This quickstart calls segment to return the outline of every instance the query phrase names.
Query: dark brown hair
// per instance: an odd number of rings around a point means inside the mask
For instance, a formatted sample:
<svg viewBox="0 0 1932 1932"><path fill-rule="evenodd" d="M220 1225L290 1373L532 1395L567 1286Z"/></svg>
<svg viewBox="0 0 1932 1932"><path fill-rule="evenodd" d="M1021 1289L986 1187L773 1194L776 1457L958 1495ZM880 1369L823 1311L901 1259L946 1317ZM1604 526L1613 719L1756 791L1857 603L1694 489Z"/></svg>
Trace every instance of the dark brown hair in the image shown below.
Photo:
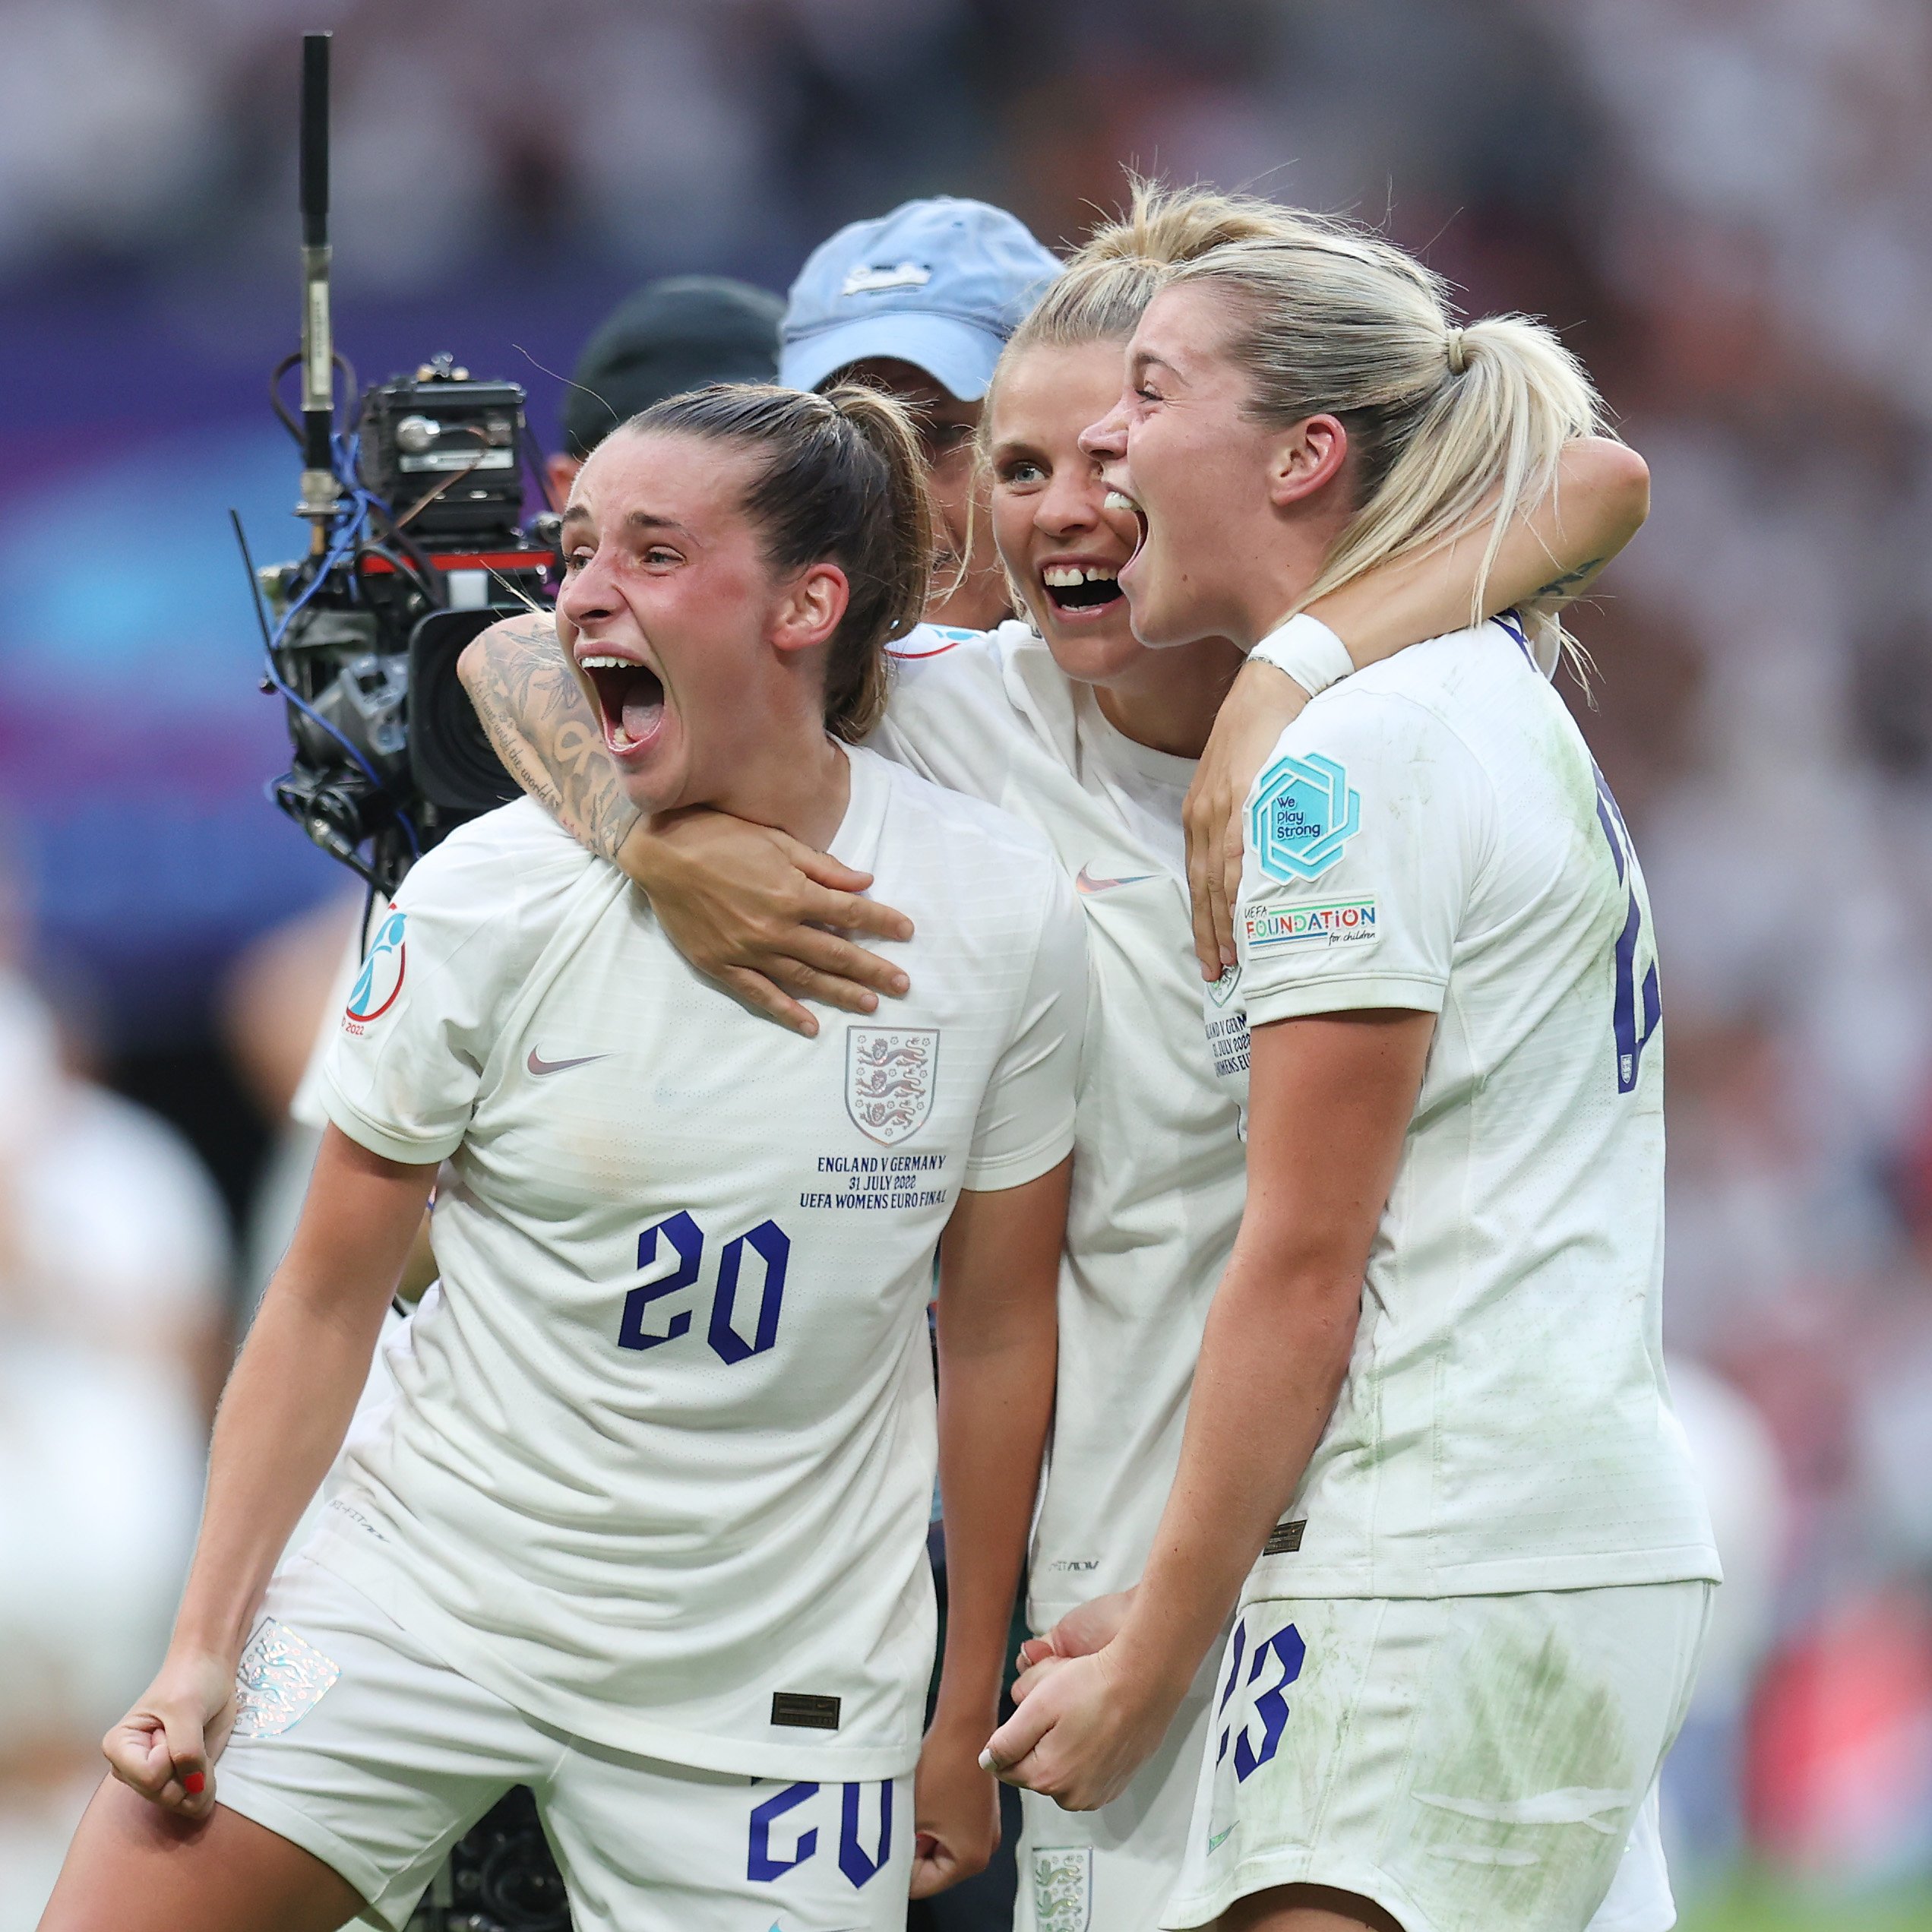
<svg viewBox="0 0 1932 1932"><path fill-rule="evenodd" d="M762 453L764 459L745 494L743 507L760 532L767 563L781 574L822 562L837 564L849 580L849 606L830 642L824 707L827 732L846 742L859 741L877 724L890 692L890 666L884 647L920 622L927 597L934 541L919 445L910 415L894 398L867 385L844 383L816 394L762 384L719 384L665 400L628 421L627 431L686 435Z"/></svg>

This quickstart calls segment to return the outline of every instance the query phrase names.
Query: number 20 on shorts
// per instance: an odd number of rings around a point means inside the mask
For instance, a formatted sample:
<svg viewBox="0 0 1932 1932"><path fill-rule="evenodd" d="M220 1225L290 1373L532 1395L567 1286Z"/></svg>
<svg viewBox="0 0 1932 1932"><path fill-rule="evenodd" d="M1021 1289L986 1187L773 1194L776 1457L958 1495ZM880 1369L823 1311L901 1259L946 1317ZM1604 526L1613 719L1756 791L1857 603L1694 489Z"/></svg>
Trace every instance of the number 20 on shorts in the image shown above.
<svg viewBox="0 0 1932 1932"><path fill-rule="evenodd" d="M773 1220L768 1219L726 1241L719 1252L705 1339L714 1353L729 1365L770 1351L776 1341L790 1253L790 1240ZM644 1229L638 1238L637 1265L641 1270L657 1263L661 1239L677 1263L669 1276L632 1289L626 1293L617 1338L620 1347L640 1351L657 1348L685 1336L692 1326L693 1312L687 1308L672 1314L661 1330L647 1326L651 1304L697 1283L703 1272L707 1236L688 1211L681 1211ZM749 1300L748 1254L762 1268L763 1280L753 1330L748 1340L738 1325L738 1304L741 1282Z"/></svg>

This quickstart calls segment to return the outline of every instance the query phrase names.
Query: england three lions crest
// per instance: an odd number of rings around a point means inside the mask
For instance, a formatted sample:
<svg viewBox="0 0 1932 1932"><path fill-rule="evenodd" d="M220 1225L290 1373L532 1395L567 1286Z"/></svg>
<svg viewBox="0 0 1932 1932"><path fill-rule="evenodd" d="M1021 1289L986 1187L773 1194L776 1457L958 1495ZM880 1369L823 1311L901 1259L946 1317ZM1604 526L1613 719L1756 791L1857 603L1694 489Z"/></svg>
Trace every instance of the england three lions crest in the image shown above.
<svg viewBox="0 0 1932 1932"><path fill-rule="evenodd" d="M931 1107L939 1037L938 1029L906 1029L852 1026L847 1030L846 1103L849 1117L864 1134L884 1146L893 1146L910 1137L925 1123Z"/></svg>

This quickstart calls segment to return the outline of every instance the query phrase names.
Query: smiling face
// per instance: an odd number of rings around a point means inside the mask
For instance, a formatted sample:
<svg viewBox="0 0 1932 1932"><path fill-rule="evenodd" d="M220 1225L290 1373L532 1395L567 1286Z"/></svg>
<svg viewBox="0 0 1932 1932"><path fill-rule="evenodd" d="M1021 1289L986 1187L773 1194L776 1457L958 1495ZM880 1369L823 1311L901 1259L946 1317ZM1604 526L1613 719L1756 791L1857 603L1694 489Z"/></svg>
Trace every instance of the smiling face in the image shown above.
<svg viewBox="0 0 1932 1932"><path fill-rule="evenodd" d="M1150 645L1173 645L1216 633L1253 641L1247 579L1279 542L1269 475L1282 433L1254 421L1246 413L1249 381L1224 349L1231 322L1225 297L1196 283L1164 289L1150 304L1127 349L1126 388L1113 410L1092 425L1081 441L1102 463L1105 481L1139 506L1145 536L1121 577L1136 635Z"/></svg>
<svg viewBox="0 0 1932 1932"><path fill-rule="evenodd" d="M566 577L557 603L561 628L597 697L605 743L634 802L650 812L713 799L754 745L761 715L773 707L797 705L776 640L798 587L778 582L765 561L759 530L741 506L757 466L754 453L713 440L674 433L618 432L587 460L574 485L561 536Z"/></svg>
<svg viewBox="0 0 1932 1932"><path fill-rule="evenodd" d="M1138 522L1128 511L1106 507L1107 488L1097 463L1079 447L1080 432L1118 395L1123 347L1118 341L1067 347L1039 345L1007 358L990 399L991 520L1001 559L1025 600L1029 615L1063 671L1080 682L1107 684L1146 654L1129 626L1127 604L1117 580L1138 539Z"/></svg>

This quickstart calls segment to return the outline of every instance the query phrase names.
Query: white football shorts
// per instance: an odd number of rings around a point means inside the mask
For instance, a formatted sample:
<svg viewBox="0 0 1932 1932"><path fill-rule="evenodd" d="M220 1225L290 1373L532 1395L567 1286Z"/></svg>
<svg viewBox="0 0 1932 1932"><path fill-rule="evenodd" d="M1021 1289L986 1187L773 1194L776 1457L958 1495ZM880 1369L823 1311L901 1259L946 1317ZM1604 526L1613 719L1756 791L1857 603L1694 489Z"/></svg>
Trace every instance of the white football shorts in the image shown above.
<svg viewBox="0 0 1932 1932"><path fill-rule="evenodd" d="M352 1586L306 1557L294 1557L274 1578L238 1671L239 1719L214 1774L217 1801L301 1846L336 1870L368 1902L362 1923L399 1932L454 1842L513 1785L531 1786L578 1926L614 1932L903 1932L914 1840L912 1779L818 1785L704 1771L614 1751L539 1724L439 1661Z"/></svg>
<svg viewBox="0 0 1932 1932"><path fill-rule="evenodd" d="M1096 1811L1068 1812L1042 1794L1022 1790L1023 1822L1013 1932L1157 1932L1184 1868L1191 1817L1223 1662L1219 1653L1209 1658L1162 1745L1118 1799ZM1658 1790L1654 1780L1630 1831L1608 1894L1589 1923L1589 1932L1671 1932L1677 1916L1660 1834Z"/></svg>
<svg viewBox="0 0 1932 1932"><path fill-rule="evenodd" d="M1094 1811L1064 1810L1050 1798L1024 1789L1013 1932L1155 1932L1181 1867L1217 1684L1219 1655L1209 1655L1159 1748L1118 1798Z"/></svg>
<svg viewBox="0 0 1932 1932"><path fill-rule="evenodd" d="M1374 1900L1410 1932L1491 1932L1504 1924L1560 1931L1658 1932L1674 1918L1655 1839L1653 1785L1688 1704L1715 1586L1693 1581L1558 1592L1423 1599L1260 1599L1245 1605L1228 1643L1180 1880L1162 1923L1177 1929L1210 1924L1238 1898L1295 1883L1333 1887Z"/></svg>

